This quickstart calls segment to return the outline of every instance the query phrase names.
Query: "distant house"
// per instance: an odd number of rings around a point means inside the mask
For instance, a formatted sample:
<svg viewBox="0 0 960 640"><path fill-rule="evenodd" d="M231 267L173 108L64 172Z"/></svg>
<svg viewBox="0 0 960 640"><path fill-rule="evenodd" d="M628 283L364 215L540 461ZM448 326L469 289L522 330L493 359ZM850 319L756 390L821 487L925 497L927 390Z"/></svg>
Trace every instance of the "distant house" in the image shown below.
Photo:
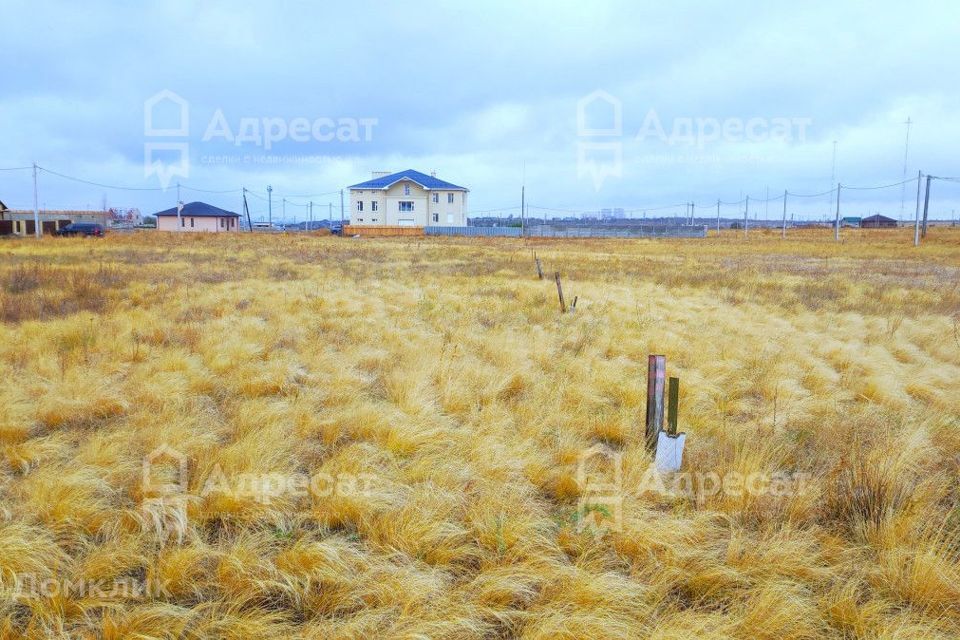
<svg viewBox="0 0 960 640"><path fill-rule="evenodd" d="M860 226L863 228L898 228L898 220L878 214L877 215L869 216L862 219Z"/></svg>
<svg viewBox="0 0 960 640"><path fill-rule="evenodd" d="M72 222L85 222L98 223L107 226L109 219L109 213L101 211L75 210L41 210L36 214L31 210L11 210L3 208L0 212L0 220L8 222L0 226L0 233L29 236L35 234L35 219L40 218L42 233L52 233Z"/></svg>
<svg viewBox="0 0 960 640"><path fill-rule="evenodd" d="M410 169L396 173L374 172L372 179L350 186L350 224L361 226L377 225L382 226L467 226L467 199L468 189L414 170Z"/></svg>
<svg viewBox="0 0 960 640"><path fill-rule="evenodd" d="M193 202L183 205L180 215L180 222L178 226L178 212L176 207L155 213L157 221L157 230L162 231L220 232L234 232L239 231L239 214L221 209L202 202Z"/></svg>
<svg viewBox="0 0 960 640"><path fill-rule="evenodd" d="M859 227L861 223L861 217L848 216L840 218L840 227Z"/></svg>

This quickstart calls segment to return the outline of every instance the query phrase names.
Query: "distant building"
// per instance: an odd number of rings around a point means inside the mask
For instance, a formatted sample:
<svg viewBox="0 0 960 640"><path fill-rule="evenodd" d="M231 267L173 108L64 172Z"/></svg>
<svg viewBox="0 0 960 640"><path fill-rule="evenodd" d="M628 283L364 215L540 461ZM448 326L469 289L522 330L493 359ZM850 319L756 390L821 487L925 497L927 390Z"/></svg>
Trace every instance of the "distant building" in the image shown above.
<svg viewBox="0 0 960 640"><path fill-rule="evenodd" d="M862 218L860 217L849 216L840 218L840 227L859 227L861 223Z"/></svg>
<svg viewBox="0 0 960 640"><path fill-rule="evenodd" d="M58 229L72 222L82 222L97 223L107 227L111 218L111 211L65 210L40 210L38 215L43 233L52 233ZM0 211L0 234L33 235L35 231L35 216L33 210L10 210L4 206Z"/></svg>
<svg viewBox="0 0 960 640"><path fill-rule="evenodd" d="M154 214L157 220L157 231L217 232L239 232L239 214L221 209L202 202L192 202L184 205L179 215L181 224L177 225L178 217L177 206Z"/></svg>
<svg viewBox="0 0 960 640"><path fill-rule="evenodd" d="M866 217L861 219L860 226L863 228L897 228L898 224L897 220L889 217L878 214Z"/></svg>
<svg viewBox="0 0 960 640"><path fill-rule="evenodd" d="M350 186L350 225L407 226L467 226L467 199L468 189L414 170L410 169L396 173L374 172L371 180Z"/></svg>

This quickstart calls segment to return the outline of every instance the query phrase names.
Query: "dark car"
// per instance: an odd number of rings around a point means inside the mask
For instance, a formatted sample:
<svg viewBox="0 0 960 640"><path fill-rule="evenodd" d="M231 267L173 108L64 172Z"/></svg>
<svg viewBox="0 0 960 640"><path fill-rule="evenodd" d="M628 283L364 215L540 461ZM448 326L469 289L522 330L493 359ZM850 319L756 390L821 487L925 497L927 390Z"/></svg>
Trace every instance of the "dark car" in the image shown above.
<svg viewBox="0 0 960 640"><path fill-rule="evenodd" d="M63 227L56 231L56 235L61 236L90 236L103 237L105 233L104 225L93 223L72 223Z"/></svg>

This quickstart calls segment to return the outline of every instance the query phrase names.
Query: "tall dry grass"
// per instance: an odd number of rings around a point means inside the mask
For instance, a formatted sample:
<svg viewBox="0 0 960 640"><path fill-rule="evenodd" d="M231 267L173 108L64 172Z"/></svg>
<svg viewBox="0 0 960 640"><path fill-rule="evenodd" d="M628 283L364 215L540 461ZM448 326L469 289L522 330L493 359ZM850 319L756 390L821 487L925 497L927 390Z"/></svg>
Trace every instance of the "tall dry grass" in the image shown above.
<svg viewBox="0 0 960 640"><path fill-rule="evenodd" d="M914 250L906 231L845 232L839 246L824 233L726 235L701 241L355 240L305 236L137 234L104 239L3 242L0 272L0 638L635 638L915 639L960 637L960 231L933 228L925 246ZM686 493L653 492L641 428L648 353L667 354L669 372L682 378L681 428L688 433ZM584 453L597 445L611 456L589 460L589 478L612 482L619 459L622 476L622 527L593 532L584 522L611 523L613 508L591 501L577 469ZM710 492L710 475L801 478L785 492ZM535 278L534 248L548 272L560 270L568 297L579 296L576 313L560 316L553 283ZM163 493L179 480L179 459L158 460L144 485L143 457L165 445L183 455L187 492Z"/></svg>

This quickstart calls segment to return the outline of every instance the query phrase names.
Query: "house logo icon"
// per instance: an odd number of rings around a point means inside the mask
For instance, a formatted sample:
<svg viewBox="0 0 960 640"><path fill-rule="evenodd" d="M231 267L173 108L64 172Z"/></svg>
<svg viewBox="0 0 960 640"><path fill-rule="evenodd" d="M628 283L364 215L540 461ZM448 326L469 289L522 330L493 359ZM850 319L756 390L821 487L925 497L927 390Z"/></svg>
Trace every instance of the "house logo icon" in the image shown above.
<svg viewBox="0 0 960 640"><path fill-rule="evenodd" d="M607 92L599 89L577 100L577 131L579 137L599 137L622 136L623 130L622 101Z"/></svg>
<svg viewBox="0 0 960 640"><path fill-rule="evenodd" d="M189 177L189 145L187 141L189 134L189 102L171 90L165 89L144 100L144 177L157 176L162 189L168 188L173 177ZM172 110L174 116L168 126L157 124L164 121L163 114L168 110ZM169 138L181 138L175 141Z"/></svg>
<svg viewBox="0 0 960 640"><path fill-rule="evenodd" d="M189 137L189 103L182 97L170 90L164 89L147 99L144 103L144 136L149 137ZM164 128L156 126L155 121L158 115L158 108L167 104L171 105L177 109L177 126Z"/></svg>
<svg viewBox="0 0 960 640"><path fill-rule="evenodd" d="M164 443L145 456L142 463L141 488L143 495L153 498L187 493L189 478L189 460L185 454Z"/></svg>

